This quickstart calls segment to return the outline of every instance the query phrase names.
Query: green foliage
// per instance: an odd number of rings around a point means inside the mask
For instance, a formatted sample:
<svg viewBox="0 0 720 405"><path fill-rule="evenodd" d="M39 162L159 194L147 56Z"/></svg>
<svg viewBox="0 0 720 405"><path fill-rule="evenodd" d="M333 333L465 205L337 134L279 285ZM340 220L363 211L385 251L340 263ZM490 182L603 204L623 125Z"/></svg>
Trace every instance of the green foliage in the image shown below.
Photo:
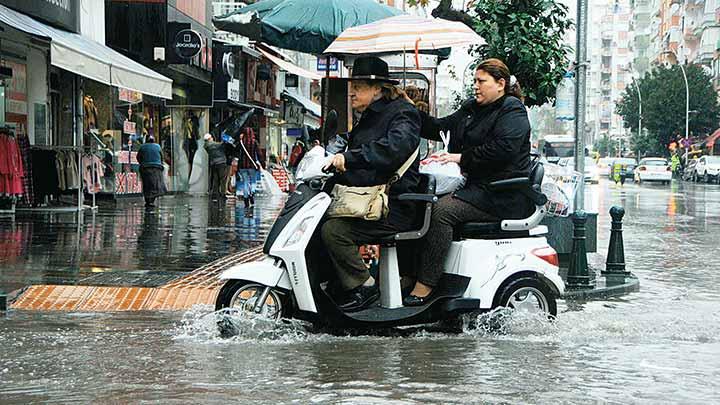
<svg viewBox="0 0 720 405"><path fill-rule="evenodd" d="M568 17L568 8L554 0L477 0L473 4L475 31L486 40L487 44L477 47L470 52L479 59L496 58L503 60L518 80L526 97L525 102L528 106L541 105L555 97L556 87L569 65L568 55L572 48L564 44L565 32L572 27L573 23Z"/></svg>
<svg viewBox="0 0 720 405"><path fill-rule="evenodd" d="M612 140L606 135L604 135L597 139L594 145L594 150L596 150L601 156L605 157L612 156L616 156L617 152L618 144Z"/></svg>
<svg viewBox="0 0 720 405"><path fill-rule="evenodd" d="M666 147L677 135L685 135L685 117L686 97L685 84L680 66L674 65L670 67L658 66L638 81L642 99L642 126L647 129L640 137L637 133L638 119L638 99L634 83L626 87L616 107L616 113L623 117L625 127L631 129L634 134L631 140L634 150L640 150L640 155L655 154L668 154ZM717 94L712 85L710 76L699 65L690 65L685 67L688 81L690 114L689 119L690 136L703 137L717 128L720 117L720 106L717 100Z"/></svg>

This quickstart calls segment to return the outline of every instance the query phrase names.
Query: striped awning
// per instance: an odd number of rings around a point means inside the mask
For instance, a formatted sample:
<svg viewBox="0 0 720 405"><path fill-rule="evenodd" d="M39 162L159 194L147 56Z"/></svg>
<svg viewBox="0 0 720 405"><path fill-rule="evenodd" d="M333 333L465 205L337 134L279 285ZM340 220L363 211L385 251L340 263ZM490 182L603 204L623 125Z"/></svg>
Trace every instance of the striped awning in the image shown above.
<svg viewBox="0 0 720 405"><path fill-rule="evenodd" d="M463 23L445 20L407 15L401 15L384 19L367 24L350 28L346 30L326 49L324 53L339 54L361 54L428 51L473 44L484 44L485 40Z"/></svg>

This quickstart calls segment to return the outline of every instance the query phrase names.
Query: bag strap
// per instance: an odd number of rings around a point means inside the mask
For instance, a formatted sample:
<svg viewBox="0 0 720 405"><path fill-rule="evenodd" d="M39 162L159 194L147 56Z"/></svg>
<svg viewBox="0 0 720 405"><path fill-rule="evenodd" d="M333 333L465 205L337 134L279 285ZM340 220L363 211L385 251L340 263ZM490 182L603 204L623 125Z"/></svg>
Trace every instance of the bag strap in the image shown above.
<svg viewBox="0 0 720 405"><path fill-rule="evenodd" d="M398 181L402 176L406 172L417 157L419 153L419 146L395 173L388 182L387 185L388 187Z"/></svg>

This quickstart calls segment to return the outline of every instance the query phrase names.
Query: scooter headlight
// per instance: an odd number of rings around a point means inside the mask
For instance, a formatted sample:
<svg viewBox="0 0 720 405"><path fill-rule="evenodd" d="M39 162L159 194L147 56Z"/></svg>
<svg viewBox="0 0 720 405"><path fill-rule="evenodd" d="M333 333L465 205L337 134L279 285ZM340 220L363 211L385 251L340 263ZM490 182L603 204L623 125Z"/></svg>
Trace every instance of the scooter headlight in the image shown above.
<svg viewBox="0 0 720 405"><path fill-rule="evenodd" d="M294 245L300 241L307 230L309 226L309 224L313 217L305 217L301 222L295 229L291 235L286 241L283 245L283 249L284 248Z"/></svg>

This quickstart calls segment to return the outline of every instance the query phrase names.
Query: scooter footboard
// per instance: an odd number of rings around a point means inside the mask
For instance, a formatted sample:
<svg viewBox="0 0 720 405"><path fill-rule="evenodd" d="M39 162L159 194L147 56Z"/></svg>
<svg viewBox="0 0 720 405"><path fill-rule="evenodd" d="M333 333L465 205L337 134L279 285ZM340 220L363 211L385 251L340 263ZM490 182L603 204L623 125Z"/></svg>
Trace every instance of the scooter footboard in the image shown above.
<svg viewBox="0 0 720 405"><path fill-rule="evenodd" d="M219 275L219 279L224 280L244 280L254 282L271 287L277 287L289 290L292 289L288 274L281 260L266 256L263 260L235 265L224 271Z"/></svg>

